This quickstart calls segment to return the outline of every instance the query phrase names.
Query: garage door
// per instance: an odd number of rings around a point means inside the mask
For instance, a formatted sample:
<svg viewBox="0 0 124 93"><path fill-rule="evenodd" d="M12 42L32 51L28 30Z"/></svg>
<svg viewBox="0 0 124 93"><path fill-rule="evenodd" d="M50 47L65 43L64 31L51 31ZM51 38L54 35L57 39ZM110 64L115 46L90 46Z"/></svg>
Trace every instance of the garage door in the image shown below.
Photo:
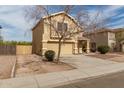
<svg viewBox="0 0 124 93"><path fill-rule="evenodd" d="M62 43L61 52L62 55L68 54L72 54L73 48L73 43L64 43L63 45ZM47 49L50 50L54 50L57 54L58 50L58 43L48 43Z"/></svg>

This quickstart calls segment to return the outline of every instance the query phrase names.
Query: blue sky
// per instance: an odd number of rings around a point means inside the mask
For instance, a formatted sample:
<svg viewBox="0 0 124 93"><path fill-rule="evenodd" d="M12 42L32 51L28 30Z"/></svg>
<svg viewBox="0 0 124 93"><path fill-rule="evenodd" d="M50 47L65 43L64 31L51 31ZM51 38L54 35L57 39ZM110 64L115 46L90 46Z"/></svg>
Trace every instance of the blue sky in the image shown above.
<svg viewBox="0 0 124 93"><path fill-rule="evenodd" d="M1 5L0 8L0 24L2 27L3 28L1 32L2 32L2 37L3 35L4 40L8 40L25 41L30 41L32 40L32 36L31 29L33 25L28 22L25 20L25 16L24 11L26 7L30 7L28 6L7 6ZM102 10L104 15L108 20L107 26L110 28L124 28L124 6L107 6L103 5L105 6L100 6ZM79 10L83 8L82 7L90 13L92 17L96 12L96 9L97 11L99 6L91 5L87 6L76 6L73 12L71 13L74 14ZM62 10L56 6L50 6L50 8L48 8L52 11L50 12L57 12Z"/></svg>

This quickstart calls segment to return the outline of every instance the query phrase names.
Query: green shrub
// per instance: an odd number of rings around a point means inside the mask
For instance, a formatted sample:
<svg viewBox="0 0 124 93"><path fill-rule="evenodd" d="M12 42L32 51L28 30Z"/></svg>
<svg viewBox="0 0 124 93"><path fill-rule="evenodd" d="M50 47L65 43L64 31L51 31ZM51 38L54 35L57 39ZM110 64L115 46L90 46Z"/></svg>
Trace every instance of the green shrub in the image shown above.
<svg viewBox="0 0 124 93"><path fill-rule="evenodd" d="M98 47L98 51L102 54L106 54L109 50L109 46L103 45L99 46Z"/></svg>
<svg viewBox="0 0 124 93"><path fill-rule="evenodd" d="M45 55L45 58L49 61L53 61L55 56L55 52L53 50L50 50L46 51L44 55Z"/></svg>

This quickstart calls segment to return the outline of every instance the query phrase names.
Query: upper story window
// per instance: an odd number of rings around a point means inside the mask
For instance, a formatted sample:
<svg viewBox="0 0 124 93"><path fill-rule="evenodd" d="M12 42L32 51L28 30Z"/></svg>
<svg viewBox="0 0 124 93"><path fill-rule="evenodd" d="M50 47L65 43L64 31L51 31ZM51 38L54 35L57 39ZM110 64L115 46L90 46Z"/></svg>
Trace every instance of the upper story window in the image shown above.
<svg viewBox="0 0 124 93"><path fill-rule="evenodd" d="M110 33L109 36L109 40L115 40L115 34L114 33Z"/></svg>
<svg viewBox="0 0 124 93"><path fill-rule="evenodd" d="M66 23L58 22L57 27L59 32L60 31L67 31L68 27L68 24Z"/></svg>

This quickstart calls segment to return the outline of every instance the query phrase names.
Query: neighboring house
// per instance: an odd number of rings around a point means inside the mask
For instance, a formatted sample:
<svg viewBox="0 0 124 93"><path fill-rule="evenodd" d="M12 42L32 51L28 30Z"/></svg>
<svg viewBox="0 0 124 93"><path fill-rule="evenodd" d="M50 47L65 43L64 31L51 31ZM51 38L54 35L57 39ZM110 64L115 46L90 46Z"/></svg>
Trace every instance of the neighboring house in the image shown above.
<svg viewBox="0 0 124 93"><path fill-rule="evenodd" d="M122 41L121 42L121 51L124 52L124 40Z"/></svg>
<svg viewBox="0 0 124 93"><path fill-rule="evenodd" d="M121 29L114 29L115 35L116 36L116 40L119 42L123 40L124 40L124 29L120 28Z"/></svg>
<svg viewBox="0 0 124 93"><path fill-rule="evenodd" d="M117 48L118 50L116 51L123 51L124 53L124 29L120 28L121 29L116 29L114 30L117 44Z"/></svg>
<svg viewBox="0 0 124 93"><path fill-rule="evenodd" d="M110 47L110 51L114 51L116 45L116 41L115 34L112 30L106 29L102 29L102 30L94 32L85 33L84 36L90 39L90 47L91 51L96 51L97 47L101 45L106 45Z"/></svg>
<svg viewBox="0 0 124 93"><path fill-rule="evenodd" d="M64 24L64 28L66 28L66 30L70 31L70 28L75 27L76 23L77 24L73 17L72 17L64 12L57 12L59 13L51 14L50 16L42 18L36 25L32 30L33 38L32 44L33 50L32 48L33 52L33 53L40 54L40 55L44 55L44 52L47 50L54 50L57 54L58 48L58 37L56 33L49 24L46 24L46 21L47 23L49 17L54 20L55 20L54 25L55 23L56 28L57 26L60 31L62 28L62 24L61 22L64 14L65 16L66 14ZM75 37L68 38L64 41L63 42L61 50L61 53L62 55L67 54L75 54L82 53L83 47L85 42L86 52L89 52L89 39L82 37L82 33L78 33L80 34L73 36ZM74 31L78 32L79 30L78 28L74 30Z"/></svg>

